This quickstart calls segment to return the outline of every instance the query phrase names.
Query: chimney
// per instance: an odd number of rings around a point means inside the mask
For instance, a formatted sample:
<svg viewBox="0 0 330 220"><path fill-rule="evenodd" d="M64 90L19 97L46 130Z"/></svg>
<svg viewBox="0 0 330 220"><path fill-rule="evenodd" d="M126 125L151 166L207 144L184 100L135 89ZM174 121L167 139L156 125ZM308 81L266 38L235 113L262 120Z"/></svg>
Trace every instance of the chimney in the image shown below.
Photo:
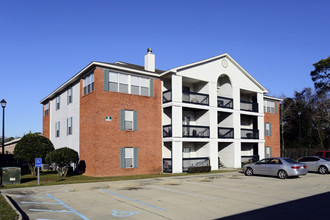
<svg viewBox="0 0 330 220"><path fill-rule="evenodd" d="M145 56L145 60L144 69L148 71L155 72L155 56L152 52L152 49L150 48L147 49L147 54Z"/></svg>

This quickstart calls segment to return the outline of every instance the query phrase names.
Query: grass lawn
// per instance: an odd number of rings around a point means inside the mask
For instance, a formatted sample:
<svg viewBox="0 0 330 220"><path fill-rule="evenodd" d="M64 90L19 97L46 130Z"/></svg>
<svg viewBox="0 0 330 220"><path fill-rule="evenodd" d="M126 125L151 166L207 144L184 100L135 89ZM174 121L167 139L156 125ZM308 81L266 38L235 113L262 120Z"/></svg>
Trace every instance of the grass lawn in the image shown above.
<svg viewBox="0 0 330 220"><path fill-rule="evenodd" d="M15 212L7 202L3 196L3 195L0 194L0 220L15 220L17 216L16 212Z"/></svg>
<svg viewBox="0 0 330 220"><path fill-rule="evenodd" d="M93 177L82 175L76 175L68 176L64 178L59 177L57 173L49 172L40 172L40 186L53 185L63 184L86 183L96 182L113 181L132 180L136 179L157 178L162 177L179 176L196 175L202 173L186 174L188 173L172 174L155 174L137 175L129 176L97 177ZM2 189L16 188L25 187L30 187L37 186L37 177L30 174L22 175L21 180L21 184L6 184ZM211 171L211 173L216 173L227 172L229 171L223 171L219 170L217 171Z"/></svg>

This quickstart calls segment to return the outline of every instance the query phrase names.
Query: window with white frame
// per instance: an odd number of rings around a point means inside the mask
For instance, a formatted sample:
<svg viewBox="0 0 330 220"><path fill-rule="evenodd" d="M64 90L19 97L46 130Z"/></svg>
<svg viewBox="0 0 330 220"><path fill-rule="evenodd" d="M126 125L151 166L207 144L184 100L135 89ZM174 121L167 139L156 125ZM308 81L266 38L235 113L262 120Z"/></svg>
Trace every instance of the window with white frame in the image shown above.
<svg viewBox="0 0 330 220"><path fill-rule="evenodd" d="M70 87L67 91L67 104L73 103L72 102L72 87Z"/></svg>
<svg viewBox="0 0 330 220"><path fill-rule="evenodd" d="M47 116L49 113L49 103L47 103L46 105L45 103L44 112L44 116Z"/></svg>
<svg viewBox="0 0 330 220"><path fill-rule="evenodd" d="M56 99L56 110L59 110L60 108L60 96L57 96Z"/></svg>
<svg viewBox="0 0 330 220"><path fill-rule="evenodd" d="M60 122L59 121L55 123L55 137L60 137Z"/></svg>
<svg viewBox="0 0 330 220"><path fill-rule="evenodd" d="M138 76L119 73L113 72L109 72L109 91L112 91L126 93L139 95L148 96L150 95L150 79L148 78Z"/></svg>
<svg viewBox="0 0 330 220"><path fill-rule="evenodd" d="M133 164L134 159L134 155L133 150L135 148L125 148L125 168L133 168L134 166L134 162Z"/></svg>
<svg viewBox="0 0 330 220"><path fill-rule="evenodd" d="M271 136L272 134L272 129L271 131L272 127L271 123L265 123L265 136Z"/></svg>
<svg viewBox="0 0 330 220"><path fill-rule="evenodd" d="M264 112L267 113L271 113L275 114L276 101L270 100L264 100Z"/></svg>
<svg viewBox="0 0 330 220"><path fill-rule="evenodd" d="M67 135L72 135L72 117L71 117L67 119Z"/></svg>
<svg viewBox="0 0 330 220"><path fill-rule="evenodd" d="M125 130L133 130L133 111L129 110L125 110Z"/></svg>
<svg viewBox="0 0 330 220"><path fill-rule="evenodd" d="M83 94L85 95L93 91L94 91L94 73L92 73L90 74L83 79Z"/></svg>
<svg viewBox="0 0 330 220"><path fill-rule="evenodd" d="M138 168L138 148L136 147L121 147L120 150L120 167L123 168Z"/></svg>

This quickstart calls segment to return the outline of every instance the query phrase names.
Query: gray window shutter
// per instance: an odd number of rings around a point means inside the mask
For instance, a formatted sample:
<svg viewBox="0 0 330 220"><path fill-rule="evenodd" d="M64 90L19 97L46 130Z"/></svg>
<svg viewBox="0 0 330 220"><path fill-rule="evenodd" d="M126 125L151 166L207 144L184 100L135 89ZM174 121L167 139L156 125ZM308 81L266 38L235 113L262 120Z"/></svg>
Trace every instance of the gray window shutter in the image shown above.
<svg viewBox="0 0 330 220"><path fill-rule="evenodd" d="M138 111L134 111L133 120L135 121L133 123L134 127L134 131L137 131L138 129Z"/></svg>
<svg viewBox="0 0 330 220"><path fill-rule="evenodd" d="M272 158L272 147L268 147L270 148L270 155Z"/></svg>
<svg viewBox="0 0 330 220"><path fill-rule="evenodd" d="M69 135L69 125L68 127L69 123L69 118L67 118L67 135Z"/></svg>
<svg viewBox="0 0 330 220"><path fill-rule="evenodd" d="M268 136L267 133L267 128L266 124L268 123L264 123L264 136Z"/></svg>
<svg viewBox="0 0 330 220"><path fill-rule="evenodd" d="M109 91L109 70L106 70L105 68L104 73L104 91Z"/></svg>
<svg viewBox="0 0 330 220"><path fill-rule="evenodd" d="M120 149L120 168L126 168L125 165L125 149L126 148L122 147Z"/></svg>
<svg viewBox="0 0 330 220"><path fill-rule="evenodd" d="M154 97L154 78L151 78L150 81L150 97Z"/></svg>
<svg viewBox="0 0 330 220"><path fill-rule="evenodd" d="M275 114L277 114L277 113L278 109L277 111L278 105L279 102L276 101L275 104Z"/></svg>
<svg viewBox="0 0 330 220"><path fill-rule="evenodd" d="M269 132L269 136L272 136L272 125L273 124L269 123L269 127L270 131Z"/></svg>
<svg viewBox="0 0 330 220"><path fill-rule="evenodd" d="M134 149L134 168L138 168L138 149L136 146Z"/></svg>
<svg viewBox="0 0 330 220"><path fill-rule="evenodd" d="M125 110L120 110L120 130L125 130Z"/></svg>

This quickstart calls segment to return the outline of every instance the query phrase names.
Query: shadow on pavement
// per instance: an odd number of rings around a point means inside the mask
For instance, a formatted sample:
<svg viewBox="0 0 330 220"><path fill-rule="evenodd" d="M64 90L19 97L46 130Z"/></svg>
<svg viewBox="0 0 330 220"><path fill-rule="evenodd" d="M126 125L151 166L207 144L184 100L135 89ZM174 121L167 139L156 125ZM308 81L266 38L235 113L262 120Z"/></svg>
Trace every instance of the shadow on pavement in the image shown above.
<svg viewBox="0 0 330 220"><path fill-rule="evenodd" d="M330 210L329 206L330 196L330 192L320 194L288 202L259 209L252 211L242 213L222 218L218 218L222 220L255 219L268 219L266 220L275 219L302 219L300 220L307 219L314 219L318 218L323 217L322 219L330 219Z"/></svg>

